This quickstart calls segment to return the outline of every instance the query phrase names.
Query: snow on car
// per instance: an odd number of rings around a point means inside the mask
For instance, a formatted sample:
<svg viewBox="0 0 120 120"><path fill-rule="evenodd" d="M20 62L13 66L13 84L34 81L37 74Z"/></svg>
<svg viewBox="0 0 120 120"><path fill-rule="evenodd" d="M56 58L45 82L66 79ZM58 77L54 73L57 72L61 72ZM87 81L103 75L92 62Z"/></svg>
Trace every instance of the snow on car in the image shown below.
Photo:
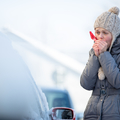
<svg viewBox="0 0 120 120"><path fill-rule="evenodd" d="M48 113L47 113L49 110L45 95L39 90L38 89L28 68L24 62L19 54L14 50L10 41L6 36L1 33L0 34L0 99L1 97L0 104L0 117L5 118L10 118L8 117L15 118L19 117L21 118L37 119L35 120L39 119L48 120L49 118Z"/></svg>
<svg viewBox="0 0 120 120"><path fill-rule="evenodd" d="M43 92L39 89L38 88L27 66L24 62L21 57L18 53L12 46L12 44L10 40L2 33L0 33L0 119L11 120L47 120L54 119L53 117L58 117L56 113L59 113L59 115L62 115L61 118L63 117L63 120L66 116L70 115L70 118L70 119L74 117L73 110L65 108L62 108L62 112L61 112L60 108L53 108L51 113L50 112L46 98ZM63 116L62 113L65 113L66 113L67 110L69 114L63 114L65 115ZM48 116L52 116L52 118ZM70 113L71 113L72 113L71 116ZM55 114L56 116L53 115Z"/></svg>

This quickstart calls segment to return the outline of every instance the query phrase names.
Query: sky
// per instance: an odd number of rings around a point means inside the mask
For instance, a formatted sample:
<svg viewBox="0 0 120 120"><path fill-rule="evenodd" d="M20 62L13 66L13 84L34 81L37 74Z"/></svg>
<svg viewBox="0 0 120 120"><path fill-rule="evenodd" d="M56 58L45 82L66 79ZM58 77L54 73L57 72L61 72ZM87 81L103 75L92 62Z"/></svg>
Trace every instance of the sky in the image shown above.
<svg viewBox="0 0 120 120"><path fill-rule="evenodd" d="M22 33L50 47L73 58L79 62L84 64L85 65L88 59L89 53L89 51L92 47L93 42L90 38L89 31L95 32L93 28L94 22L99 15L104 12L109 10L112 7L116 6L120 8L120 4L119 0L63 0L0 0L0 30L2 31L4 27L5 28L13 29ZM22 48L21 56L23 56L26 63L29 67L34 78L38 80L42 78L48 79L51 74L49 71L53 71L52 65L42 58L39 57ZM81 88L80 88L78 92L79 84L79 79L78 75L77 77L73 75L68 75L66 76L66 80L64 83L65 87L73 94L77 94L80 96L79 97L77 101L76 97L73 98L76 103L75 107L76 106L83 106L78 108L78 110L83 111L90 95L91 94ZM86 95L87 96L80 97L84 94L82 93L83 91ZM85 101L83 105L83 103L79 103L79 101ZM42 63L44 60L45 64L43 65ZM27 55L26 55L24 51L26 51ZM51 65L48 69L48 65ZM42 69L40 68L47 68L47 69ZM71 86L72 90L71 90L69 86ZM49 76L46 76L46 72L47 74ZM40 81L41 83L44 81Z"/></svg>
<svg viewBox="0 0 120 120"><path fill-rule="evenodd" d="M117 0L97 0L99 1L91 0L92 1L84 0L85 1L79 0L28 0L0 0L0 13L1 19L0 26L1 30L4 27L9 27L21 32L31 37L41 41L46 44L53 48L54 48L74 58L83 63L86 63L88 56L88 51L90 50L93 43L89 36L89 32L90 30L94 32L93 27L95 19L103 12L114 6L118 6L119 1ZM82 58L78 57L82 55Z"/></svg>

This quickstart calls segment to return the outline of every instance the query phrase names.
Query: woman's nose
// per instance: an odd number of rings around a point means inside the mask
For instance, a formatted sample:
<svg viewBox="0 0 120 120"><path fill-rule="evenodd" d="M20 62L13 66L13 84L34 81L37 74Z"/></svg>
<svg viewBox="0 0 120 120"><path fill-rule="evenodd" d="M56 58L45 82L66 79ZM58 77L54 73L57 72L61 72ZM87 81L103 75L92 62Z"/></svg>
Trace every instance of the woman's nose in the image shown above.
<svg viewBox="0 0 120 120"><path fill-rule="evenodd" d="M101 32L99 35L100 40L101 39L103 38L103 34Z"/></svg>

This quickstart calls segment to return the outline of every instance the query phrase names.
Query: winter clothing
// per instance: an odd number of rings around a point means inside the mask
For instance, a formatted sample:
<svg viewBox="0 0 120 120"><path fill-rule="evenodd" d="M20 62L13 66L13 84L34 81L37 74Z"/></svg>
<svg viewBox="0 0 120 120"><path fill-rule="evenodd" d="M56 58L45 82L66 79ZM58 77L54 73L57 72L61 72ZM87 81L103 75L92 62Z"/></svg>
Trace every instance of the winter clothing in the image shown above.
<svg viewBox="0 0 120 120"><path fill-rule="evenodd" d="M118 16L119 14L119 8L115 7L112 7L109 11L102 13L96 20L94 24L94 29L98 27L104 28L105 29L112 33L113 38L112 41L111 45L109 49L109 51L110 51L113 44L117 36L119 35L120 31L120 20ZM100 68L98 71L98 76L100 80L104 80L105 79L105 75L101 67Z"/></svg>
<svg viewBox="0 0 120 120"><path fill-rule="evenodd" d="M90 50L89 55L89 59L83 72L81 76L80 83L82 87L88 90L93 90L93 92L89 100L84 113L84 120L120 120L120 34L120 23L117 16L116 18L114 14L115 13L105 12L99 17L97 19L95 23L95 28L100 27L101 27L108 30L109 31L111 31L107 29L113 29L113 31L111 32L113 36L113 43L110 51L106 51L102 53L97 57L95 54L93 49ZM101 81L98 76L98 71L101 66L103 71L105 75L105 76L104 80ZM106 20L111 22L111 23L107 22L112 26L108 28L108 24L106 22L105 24ZM113 28L112 24L115 24L115 28ZM104 20L101 22L100 24L100 20ZM115 20L116 21L118 22L115 23ZM118 8L113 8L116 9ZM113 18L115 17L116 19ZM112 20L114 21L113 23ZM103 24L104 26L101 25Z"/></svg>
<svg viewBox="0 0 120 120"><path fill-rule="evenodd" d="M87 64L81 76L81 78L80 83L82 87L88 90L93 90L93 93L89 100L88 104L84 113L84 120L99 120L101 114L102 112L102 120L120 120L120 70L119 72L120 66L120 36L119 36L113 45L113 46L110 53L107 51L103 53L100 54L99 57L95 56L94 51L95 50L91 49L89 59ZM101 65L106 76L106 78L105 79L101 81L98 77L97 72L100 66Z"/></svg>
<svg viewBox="0 0 120 120"><path fill-rule="evenodd" d="M113 38L110 49L109 48L109 52L111 48L113 43L118 35L119 35L120 31L120 18L118 17L119 13L119 8L115 7L112 7L109 11L102 13L96 20L94 24L94 29L100 27L105 29L112 33Z"/></svg>

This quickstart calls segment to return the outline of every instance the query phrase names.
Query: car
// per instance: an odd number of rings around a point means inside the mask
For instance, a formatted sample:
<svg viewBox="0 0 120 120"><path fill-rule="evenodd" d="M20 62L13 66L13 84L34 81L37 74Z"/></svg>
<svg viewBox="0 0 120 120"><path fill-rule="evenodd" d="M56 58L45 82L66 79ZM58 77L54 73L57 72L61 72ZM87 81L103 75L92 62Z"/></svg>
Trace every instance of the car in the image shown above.
<svg viewBox="0 0 120 120"><path fill-rule="evenodd" d="M67 90L63 89L55 88L46 88L48 87L44 88L46 87L42 88L44 87L41 88L47 99L48 105L50 110L52 107L66 107L74 109L74 107L70 96ZM38 88L40 88L39 86Z"/></svg>
<svg viewBox="0 0 120 120"><path fill-rule="evenodd" d="M63 119L67 117L69 117L74 120L75 119L74 110L62 107L63 108L54 108L51 110L50 111L47 103L46 98L46 97L40 88L39 90L33 78L29 69L18 52L14 49L11 42L8 37L7 37L3 34L0 32L0 79L0 120L52 120L50 119L54 120L55 117ZM48 112L51 111L53 112Z"/></svg>
<svg viewBox="0 0 120 120"><path fill-rule="evenodd" d="M66 89L63 89L55 87L42 87L38 86L38 88L42 90L45 95L46 96L49 108L50 109L54 107L65 107L74 109L74 107L71 97L69 93ZM83 118L83 114L81 113L76 113L76 120L82 120Z"/></svg>
<svg viewBox="0 0 120 120"><path fill-rule="evenodd" d="M74 110L70 109L71 108L60 107L57 107L50 109L49 114L51 120L55 120L68 119L75 120L75 114Z"/></svg>

